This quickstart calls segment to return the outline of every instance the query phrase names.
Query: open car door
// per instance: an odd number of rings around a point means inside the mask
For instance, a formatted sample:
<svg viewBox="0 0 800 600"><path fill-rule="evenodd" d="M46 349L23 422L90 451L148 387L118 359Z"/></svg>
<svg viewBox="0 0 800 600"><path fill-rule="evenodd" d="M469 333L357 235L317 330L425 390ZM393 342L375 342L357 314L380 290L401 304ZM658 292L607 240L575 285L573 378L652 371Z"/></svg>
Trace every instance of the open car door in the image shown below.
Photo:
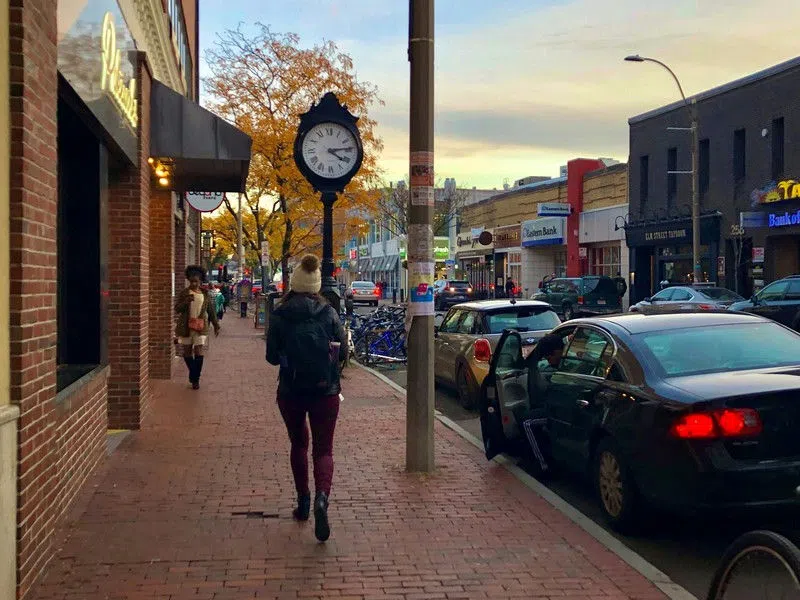
<svg viewBox="0 0 800 600"><path fill-rule="evenodd" d="M528 373L523 353L523 344L519 333L514 330L505 330L497 346L490 365L490 369L481 386L479 402L481 429L486 457L490 460L499 454L508 450L511 445L520 435L520 430L514 413L526 409L528 405Z"/></svg>

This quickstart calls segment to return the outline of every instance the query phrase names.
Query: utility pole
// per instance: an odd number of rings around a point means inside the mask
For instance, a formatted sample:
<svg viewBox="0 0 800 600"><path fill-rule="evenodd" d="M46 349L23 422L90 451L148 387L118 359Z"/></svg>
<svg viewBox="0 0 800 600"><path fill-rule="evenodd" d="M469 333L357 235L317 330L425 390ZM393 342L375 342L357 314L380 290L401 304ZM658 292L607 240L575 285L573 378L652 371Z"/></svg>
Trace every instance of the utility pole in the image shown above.
<svg viewBox="0 0 800 600"><path fill-rule="evenodd" d="M410 63L410 175L411 181L408 210L408 241L407 248L409 287L409 301L407 309L412 319L407 338L408 356L406 467L410 472L430 472L434 470L434 386L433 371L434 349L433 343L434 317L432 287L434 279L433 233L432 228L434 212L433 170L434 132L434 0L409 0L409 35L408 56Z"/></svg>
<svg viewBox="0 0 800 600"><path fill-rule="evenodd" d="M691 150L692 174L692 237L693 259L693 282L696 284L703 281L700 253L700 212L699 189L699 135L696 100L694 97L689 108L691 115L691 142L692 146ZM716 265L710 265L709 269L716 269Z"/></svg>
<svg viewBox="0 0 800 600"><path fill-rule="evenodd" d="M242 280L244 273L244 263L243 240L242 209L242 194L239 192L238 197L237 226L238 230L238 238L237 253L239 266L238 267L238 275L237 280Z"/></svg>

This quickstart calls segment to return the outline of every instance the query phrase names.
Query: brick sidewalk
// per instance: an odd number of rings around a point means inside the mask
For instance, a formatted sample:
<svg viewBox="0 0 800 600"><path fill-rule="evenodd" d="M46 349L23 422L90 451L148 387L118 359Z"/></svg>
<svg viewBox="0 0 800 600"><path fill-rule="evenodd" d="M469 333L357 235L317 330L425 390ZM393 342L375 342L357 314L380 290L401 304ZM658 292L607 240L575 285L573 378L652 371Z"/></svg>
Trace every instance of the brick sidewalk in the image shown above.
<svg viewBox="0 0 800 600"><path fill-rule="evenodd" d="M336 469L331 507L332 539L319 545L313 536L313 521L302 525L291 521L294 492L288 462L288 442L274 399L276 371L264 362L263 343L248 320L240 320L229 312L223 323L223 335L213 343L199 393L186 388L183 364L172 381L155 383L153 411L143 429L127 438L84 492L83 507L63 531L65 539L46 576L30 597L35 599L156 598L181 600L240 599L453 599L464 598L651 599L664 597L654 586L502 468L486 461L479 451L444 426L436 424L437 472L429 477L404 473L404 406L398 394L364 370L348 370L335 447ZM234 515L249 511L263 511L263 519Z"/></svg>

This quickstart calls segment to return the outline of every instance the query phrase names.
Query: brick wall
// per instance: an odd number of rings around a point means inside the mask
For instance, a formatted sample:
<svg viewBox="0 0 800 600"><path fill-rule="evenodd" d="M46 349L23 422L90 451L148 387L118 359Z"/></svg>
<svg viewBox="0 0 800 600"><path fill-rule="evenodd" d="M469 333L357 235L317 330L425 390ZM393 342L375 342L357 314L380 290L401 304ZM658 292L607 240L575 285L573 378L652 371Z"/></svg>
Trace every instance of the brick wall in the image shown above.
<svg viewBox="0 0 800 600"><path fill-rule="evenodd" d="M473 205L465 206L462 210L462 231L473 226L483 226L487 228L509 225L514 225L527 220L537 218L537 205L544 202L567 202L567 187L565 183L548 185L531 190L517 190L498 195Z"/></svg>
<svg viewBox="0 0 800 600"><path fill-rule="evenodd" d="M585 210L604 208L628 203L628 182L627 165L614 165L614 166L587 174L584 179L584 195L583 202Z"/></svg>
<svg viewBox="0 0 800 600"><path fill-rule="evenodd" d="M149 250L150 168L147 162L149 146L151 76L143 59L138 65L140 122L139 157L138 164L110 177L109 204L109 246L108 269L109 293L109 360L111 367L108 408L109 426L113 428L139 429L146 414L150 397L149 370Z"/></svg>
<svg viewBox="0 0 800 600"><path fill-rule="evenodd" d="M172 294L173 258L175 247L173 236L175 232L173 212L172 192L154 189L151 194L150 205L150 265L149 282L150 290L149 345L149 369L151 377L161 379L169 379L171 375L174 327Z"/></svg>
<svg viewBox="0 0 800 600"><path fill-rule="evenodd" d="M51 540L55 519L53 508L56 497L53 433L54 423L53 401L56 384L56 320L57 132L56 3L50 0L10 0L10 115L11 119L10 194L10 333L11 401L19 406L18 534L17 541L19 595L24 596L51 556Z"/></svg>

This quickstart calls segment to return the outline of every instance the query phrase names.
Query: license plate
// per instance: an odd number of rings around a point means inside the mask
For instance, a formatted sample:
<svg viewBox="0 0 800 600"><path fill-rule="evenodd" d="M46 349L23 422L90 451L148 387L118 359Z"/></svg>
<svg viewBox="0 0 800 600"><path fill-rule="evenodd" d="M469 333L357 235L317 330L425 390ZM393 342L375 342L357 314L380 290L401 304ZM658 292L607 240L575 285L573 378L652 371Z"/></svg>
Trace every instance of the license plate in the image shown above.
<svg viewBox="0 0 800 600"><path fill-rule="evenodd" d="M601 299L597 301L598 306L599 305L606 305L606 300Z"/></svg>

